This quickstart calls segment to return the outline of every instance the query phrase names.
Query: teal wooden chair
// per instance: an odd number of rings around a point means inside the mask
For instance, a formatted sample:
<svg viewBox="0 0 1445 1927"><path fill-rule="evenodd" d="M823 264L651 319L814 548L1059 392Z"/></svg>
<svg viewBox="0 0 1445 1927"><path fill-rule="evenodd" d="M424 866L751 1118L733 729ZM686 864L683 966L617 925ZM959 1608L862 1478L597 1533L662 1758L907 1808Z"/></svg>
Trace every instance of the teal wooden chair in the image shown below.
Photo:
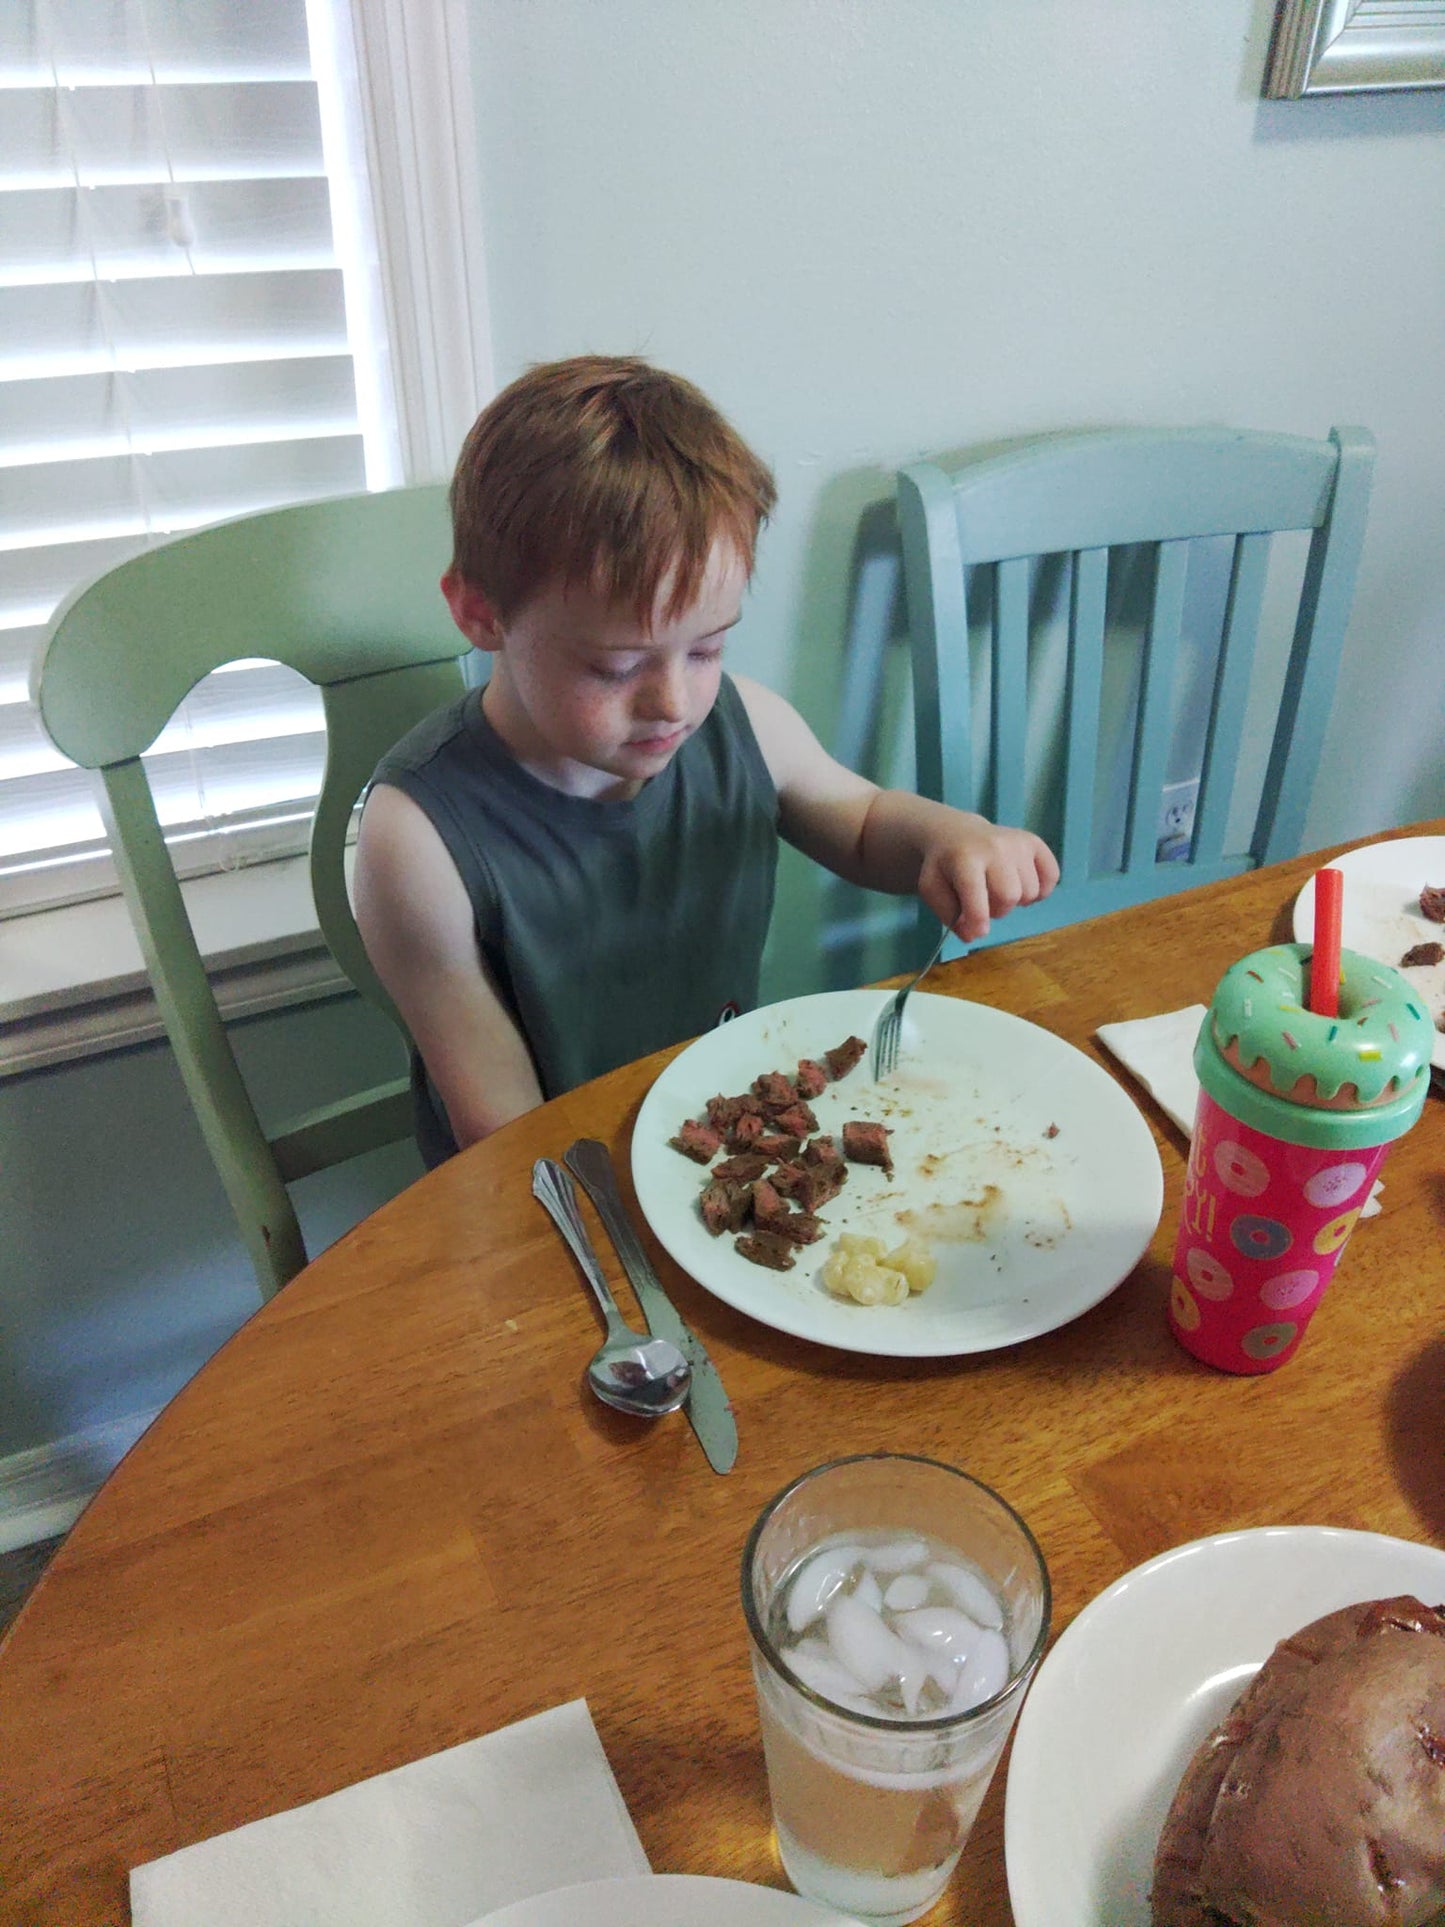
<svg viewBox="0 0 1445 1927"><path fill-rule="evenodd" d="M75 593L53 618L34 677L33 696L50 738L68 758L96 773L100 803L130 914L192 1105L240 1227L264 1297L269 1297L305 1264L307 1255L287 1184L411 1133L411 1099L405 1077L308 1114L267 1135L242 1080L195 940L141 760L193 685L222 664L256 656L277 660L303 675L321 691L327 736L326 768L310 841L310 874L319 928L341 971L366 998L401 1023L364 952L348 901L343 857L353 807L379 757L415 721L461 692L463 651L436 584L451 555L444 487L430 486L318 502L247 517L175 539L127 561Z"/></svg>
<svg viewBox="0 0 1445 1927"><path fill-rule="evenodd" d="M913 675L919 792L1046 835L1061 860L1061 883L1046 902L1017 911L990 931L990 943L1060 926L1298 853L1331 707L1365 525L1374 459L1374 441L1363 429L1333 429L1327 441L1228 430L1126 430L1045 437L951 470L925 462L901 470L897 485ZM1160 810L1178 715L1188 587L1210 561L1219 575L1220 622L1206 652L1209 686L1193 688L1203 737L1193 835L1181 861L1159 861ZM1244 797L1244 826L1235 792L1242 743L1259 735L1258 697L1251 698L1274 539L1293 530L1306 550L1283 620L1290 637L1277 706L1264 720L1269 739L1257 807ZM1106 691L1119 703L1119 652L1127 657L1119 765L1104 751ZM1124 790L1121 842L1100 861L1099 819L1112 785ZM1278 617L1279 569L1267 605ZM1132 582L1138 620L1124 620Z"/></svg>

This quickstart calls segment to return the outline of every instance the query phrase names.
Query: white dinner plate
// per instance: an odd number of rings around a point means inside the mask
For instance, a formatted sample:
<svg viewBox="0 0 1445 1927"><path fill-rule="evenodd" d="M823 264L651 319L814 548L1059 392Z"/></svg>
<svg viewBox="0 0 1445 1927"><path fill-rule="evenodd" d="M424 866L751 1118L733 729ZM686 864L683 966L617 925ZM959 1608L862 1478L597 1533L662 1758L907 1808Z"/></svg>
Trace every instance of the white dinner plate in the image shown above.
<svg viewBox="0 0 1445 1927"><path fill-rule="evenodd" d="M1151 1132L1132 1100L1108 1072L1074 1047L1036 1025L983 1005L915 991L907 1003L897 1071L879 1085L865 1060L813 1102L821 1131L838 1133L845 1119L873 1119L890 1127L894 1174L854 1163L843 1191L821 1209L826 1234L783 1274L755 1265L735 1252L732 1236L711 1237L698 1214L705 1169L669 1147L668 1140L716 1094L744 1092L759 1073L795 1071L799 1058L818 1058L852 1034L867 1039L891 992L858 990L805 996L756 1010L696 1040L663 1070L642 1104L632 1136L632 1167L639 1203L656 1236L681 1267L726 1303L779 1330L847 1350L895 1356L943 1356L991 1350L1048 1332L1094 1306L1127 1276L1149 1245L1162 1208L1162 1171ZM833 1238L844 1231L880 1237L890 1249L908 1234L928 1241L938 1261L934 1283L902 1306L866 1307L830 1296L818 1275Z"/></svg>
<svg viewBox="0 0 1445 1927"><path fill-rule="evenodd" d="M1179 1546L1132 1570L1092 1601L1063 1632L1040 1669L1019 1717L1006 1788L1005 1837L1009 1892L1017 1927L1150 1927L1148 1896L1157 1838L1183 1771L1197 1745L1224 1716L1278 1641L1332 1610L1360 1601L1412 1592L1431 1605L1445 1601L1445 1551L1370 1533L1326 1528L1284 1527L1229 1533Z"/></svg>
<svg viewBox="0 0 1445 1927"><path fill-rule="evenodd" d="M723 1879L673 1875L625 1876L581 1884L516 1902L474 1923L472 1927L849 1927L849 1919L786 1892Z"/></svg>
<svg viewBox="0 0 1445 1927"><path fill-rule="evenodd" d="M1432 923L1419 914L1418 901L1422 886L1445 886L1445 837L1417 837L1388 840L1360 846L1337 857L1330 866L1343 874L1341 930L1343 946L1398 968L1403 955L1417 944L1431 940L1445 944L1445 926ZM1437 1026L1445 1012L1445 963L1405 968L1400 973L1417 988ZM1312 877L1297 896L1292 919L1295 942L1313 942L1314 886ZM1437 1029L1431 1058L1435 1066L1445 1070L1445 1034Z"/></svg>

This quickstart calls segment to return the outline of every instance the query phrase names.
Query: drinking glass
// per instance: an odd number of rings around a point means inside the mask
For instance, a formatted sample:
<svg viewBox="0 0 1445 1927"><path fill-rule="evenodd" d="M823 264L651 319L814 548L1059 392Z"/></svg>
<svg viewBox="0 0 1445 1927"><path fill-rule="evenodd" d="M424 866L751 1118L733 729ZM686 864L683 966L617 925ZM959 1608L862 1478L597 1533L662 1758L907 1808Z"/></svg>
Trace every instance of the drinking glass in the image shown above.
<svg viewBox="0 0 1445 1927"><path fill-rule="evenodd" d="M742 1587L777 1843L785 1871L800 1895L877 1926L914 1921L937 1900L957 1863L1048 1636L1051 1591L1043 1555L1025 1523L998 1494L958 1469L923 1457L882 1453L834 1460L798 1477L769 1502L751 1530L742 1561ZM942 1572L958 1598L977 1597L976 1617L996 1621L978 1650L992 1642L993 1669L985 1698L963 1710L906 1711L896 1698L896 1678L870 1701L863 1685L844 1691L817 1658L829 1635L851 1630L833 1617L837 1596L804 1636L809 1665L786 1610L790 1584L819 1550L837 1546L857 1555L855 1594L888 1593L914 1551L912 1568L938 1598ZM909 1640L900 1640L898 1614L889 1613L881 1649L917 1656Z"/></svg>

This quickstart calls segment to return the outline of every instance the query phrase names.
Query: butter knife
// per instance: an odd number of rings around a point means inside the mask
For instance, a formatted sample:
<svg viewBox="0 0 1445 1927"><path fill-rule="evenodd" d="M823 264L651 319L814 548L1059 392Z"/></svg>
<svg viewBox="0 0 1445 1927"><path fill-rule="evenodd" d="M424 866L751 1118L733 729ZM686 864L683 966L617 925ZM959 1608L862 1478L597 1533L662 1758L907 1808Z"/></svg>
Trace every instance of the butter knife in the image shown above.
<svg viewBox="0 0 1445 1927"><path fill-rule="evenodd" d="M712 1468L721 1474L732 1470L738 1451L738 1434L733 1408L716 1370L700 1339L687 1327L668 1298L627 1215L606 1146L597 1140L584 1139L574 1142L563 1155L565 1165L586 1190L615 1248L653 1335L672 1339L688 1361L692 1372L691 1387L683 1408Z"/></svg>

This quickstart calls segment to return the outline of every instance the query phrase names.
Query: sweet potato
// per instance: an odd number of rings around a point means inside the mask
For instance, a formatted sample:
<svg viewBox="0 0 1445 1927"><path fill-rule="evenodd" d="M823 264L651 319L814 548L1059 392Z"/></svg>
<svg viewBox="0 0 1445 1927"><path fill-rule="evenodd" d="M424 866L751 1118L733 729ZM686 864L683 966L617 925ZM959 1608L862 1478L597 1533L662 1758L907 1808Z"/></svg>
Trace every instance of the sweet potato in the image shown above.
<svg viewBox="0 0 1445 1927"><path fill-rule="evenodd" d="M1198 1748L1181 1781L1157 1845L1152 1896L1153 1927L1430 1927L1445 1906L1445 1610L1404 1597L1351 1606L1314 1622L1279 1645L1224 1723Z"/></svg>

